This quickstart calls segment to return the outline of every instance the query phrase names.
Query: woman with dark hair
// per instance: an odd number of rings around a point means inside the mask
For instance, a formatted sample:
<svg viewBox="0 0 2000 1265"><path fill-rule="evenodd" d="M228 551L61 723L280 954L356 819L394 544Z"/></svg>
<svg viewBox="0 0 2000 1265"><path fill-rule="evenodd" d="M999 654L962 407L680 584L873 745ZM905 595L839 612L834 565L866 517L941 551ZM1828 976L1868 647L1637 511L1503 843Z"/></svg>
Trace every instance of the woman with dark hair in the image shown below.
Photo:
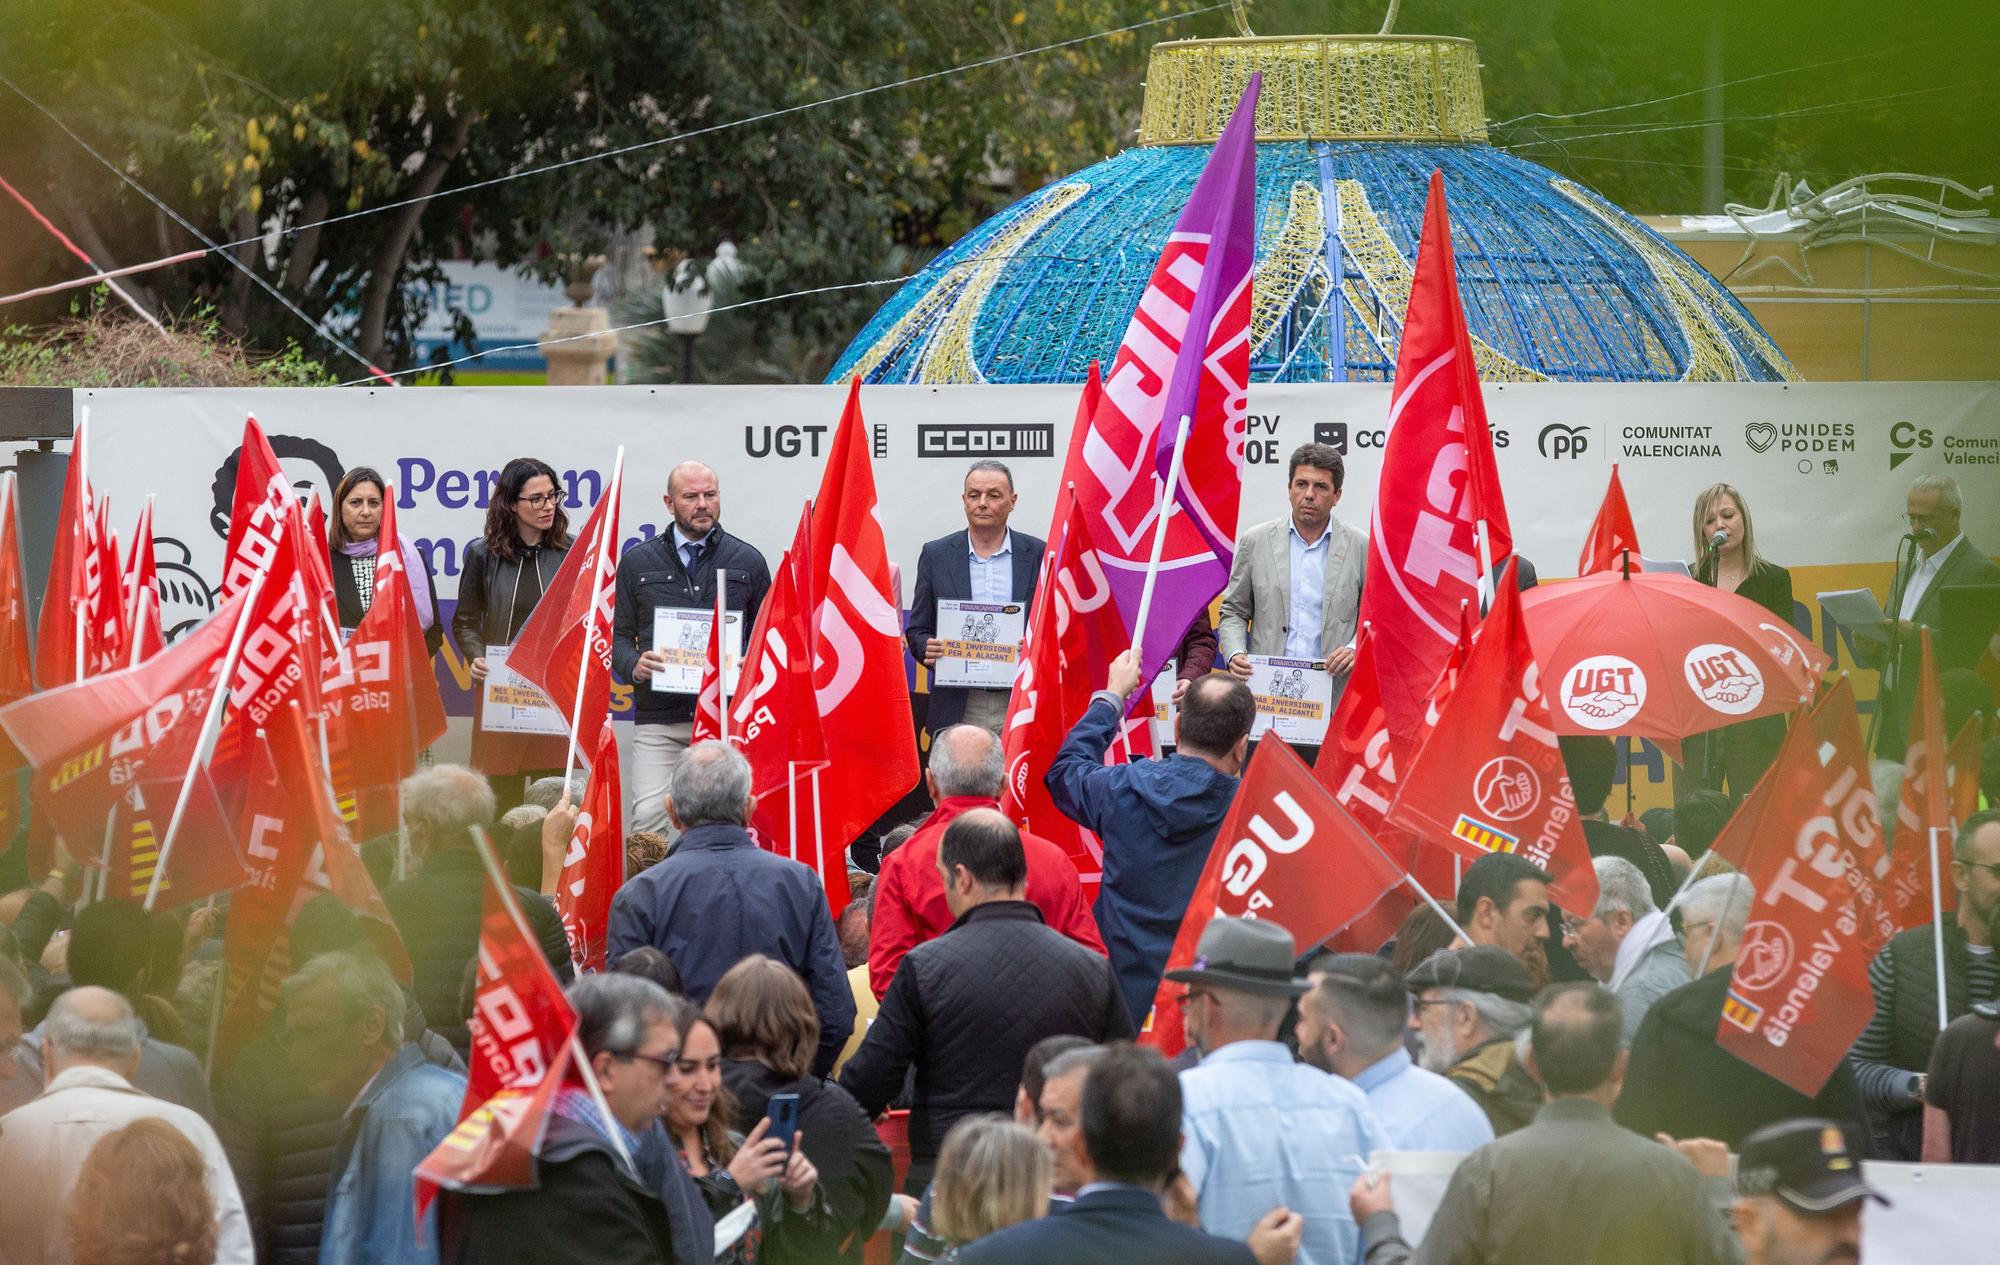
<svg viewBox="0 0 2000 1265"><path fill-rule="evenodd" d="M1793 628L1793 585L1789 570L1764 558L1757 549L1750 512L1741 492L1727 483L1716 483L1698 494L1694 508L1695 579L1712 587L1730 591L1767 609L1782 627ZM1739 801L1773 763L1786 731L1783 716L1770 716L1732 724L1683 741L1683 775L1676 785L1676 794L1695 788L1724 790Z"/></svg>
<svg viewBox="0 0 2000 1265"><path fill-rule="evenodd" d="M471 543L464 556L452 634L478 688L488 675L487 649L511 645L559 568L571 543L558 475L546 462L523 456L505 465L489 502L482 539ZM491 777L501 811L521 802L528 775L559 769L567 755L565 737L485 732L476 703L471 764Z"/></svg>
<svg viewBox="0 0 2000 1265"><path fill-rule="evenodd" d="M890 1154L866 1114L844 1088L811 1075L821 1028L809 993L800 977L784 964L761 954L738 961L718 982L705 1009L722 1046L722 1082L738 1104L740 1120L763 1118L774 1095L788 1093L799 1096L797 1117L802 1149L817 1169L830 1212L815 1243L803 1235L766 1251L767 1265L786 1260L836 1261L860 1265L865 1244L890 1209L894 1180ZM804 1254L778 1249L805 1248Z"/></svg>
<svg viewBox="0 0 2000 1265"><path fill-rule="evenodd" d="M823 1241L828 1212L810 1156L796 1148L790 1157L779 1139L768 1137L769 1120L759 1118L747 1136L735 1130L737 1107L723 1080L721 1050L715 1027L693 1003L676 998L676 1026L682 1037L679 1058L667 1077L662 1119L681 1163L695 1182L719 1224L748 1199L756 1208L754 1227L714 1257L719 1265L750 1265L761 1260L812 1260L811 1250Z"/></svg>
<svg viewBox="0 0 2000 1265"><path fill-rule="evenodd" d="M344 474L333 491L334 512L328 525L330 564L341 628L350 631L358 625L373 601L378 540L382 522L386 483L375 469L359 466ZM412 578L411 589L428 656L435 655L442 645L444 634L438 611L434 580L412 537L402 536L398 543L406 574ZM415 585L414 577L421 575L425 584Z"/></svg>

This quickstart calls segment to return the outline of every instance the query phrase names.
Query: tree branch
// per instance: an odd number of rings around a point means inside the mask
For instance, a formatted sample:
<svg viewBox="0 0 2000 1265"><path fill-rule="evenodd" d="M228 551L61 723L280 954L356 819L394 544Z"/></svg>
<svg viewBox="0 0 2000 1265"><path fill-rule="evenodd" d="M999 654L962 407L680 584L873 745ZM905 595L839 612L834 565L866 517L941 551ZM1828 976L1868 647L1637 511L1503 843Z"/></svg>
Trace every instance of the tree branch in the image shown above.
<svg viewBox="0 0 2000 1265"><path fill-rule="evenodd" d="M357 346L363 355L371 360L378 358L383 348L390 301L400 281L403 264L408 248L428 203L419 201L398 209L372 254L369 277L364 294ZM451 165L462 150L474 121L470 113L451 118L446 138L430 148L410 185L399 193L402 198L424 198L436 192Z"/></svg>

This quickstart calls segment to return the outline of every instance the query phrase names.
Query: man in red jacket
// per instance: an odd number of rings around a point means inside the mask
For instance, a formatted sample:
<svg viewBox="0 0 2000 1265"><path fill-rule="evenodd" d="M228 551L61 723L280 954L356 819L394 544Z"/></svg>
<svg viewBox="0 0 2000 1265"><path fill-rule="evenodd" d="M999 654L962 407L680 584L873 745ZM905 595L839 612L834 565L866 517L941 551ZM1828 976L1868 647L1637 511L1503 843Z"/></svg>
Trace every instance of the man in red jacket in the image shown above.
<svg viewBox="0 0 2000 1265"><path fill-rule="evenodd" d="M907 842L884 859L872 893L868 983L878 1000L886 993L900 961L913 948L944 933L954 924L937 866L939 843L948 824L970 809L995 807L1005 779L1001 741L985 728L957 724L934 736L925 780L936 809ZM1105 954L1103 942L1080 887L1077 871L1058 844L1022 831L1020 836L1027 863L1026 900L1039 908L1048 926L1095 952Z"/></svg>

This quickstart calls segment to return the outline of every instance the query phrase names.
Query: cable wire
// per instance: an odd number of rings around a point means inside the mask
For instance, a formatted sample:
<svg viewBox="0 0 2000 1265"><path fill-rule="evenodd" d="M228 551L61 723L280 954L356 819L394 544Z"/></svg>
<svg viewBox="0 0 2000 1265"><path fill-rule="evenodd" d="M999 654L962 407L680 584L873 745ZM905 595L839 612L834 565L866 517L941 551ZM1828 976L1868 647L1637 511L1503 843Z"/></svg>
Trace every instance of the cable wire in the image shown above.
<svg viewBox="0 0 2000 1265"><path fill-rule="evenodd" d="M232 253L233 248L245 242L231 243L229 247L220 247L184 217L92 146L51 110L1 73L0 82L46 117L89 155L199 241L211 253L220 253L223 258L305 323L329 343L369 370L371 374L394 385L394 380L355 349L328 330ZM262 240L252 237L249 242Z"/></svg>

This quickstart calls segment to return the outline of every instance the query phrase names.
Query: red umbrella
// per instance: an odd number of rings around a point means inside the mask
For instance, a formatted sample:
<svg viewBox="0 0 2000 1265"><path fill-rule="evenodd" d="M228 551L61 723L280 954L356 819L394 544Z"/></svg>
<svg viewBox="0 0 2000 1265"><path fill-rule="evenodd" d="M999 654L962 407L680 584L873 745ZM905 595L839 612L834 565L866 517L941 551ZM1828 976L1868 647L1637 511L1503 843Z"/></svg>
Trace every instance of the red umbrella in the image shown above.
<svg viewBox="0 0 2000 1265"><path fill-rule="evenodd" d="M1755 717L1792 712L1808 701L1831 660L1790 626L1752 601L1675 574L1611 572L1535 588L1522 596L1524 615L1557 732L1676 739Z"/></svg>

